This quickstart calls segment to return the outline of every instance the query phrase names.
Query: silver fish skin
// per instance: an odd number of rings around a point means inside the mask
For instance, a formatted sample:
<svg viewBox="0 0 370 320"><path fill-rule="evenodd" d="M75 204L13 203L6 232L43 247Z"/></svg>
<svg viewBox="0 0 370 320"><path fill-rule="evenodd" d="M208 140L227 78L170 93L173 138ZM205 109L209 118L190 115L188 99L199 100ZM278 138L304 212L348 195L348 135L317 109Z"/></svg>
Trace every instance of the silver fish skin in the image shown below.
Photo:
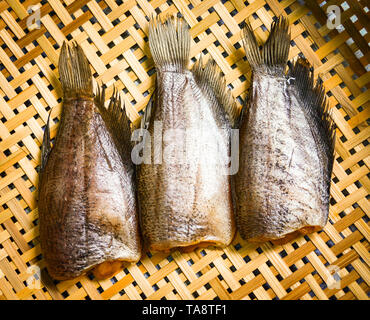
<svg viewBox="0 0 370 320"><path fill-rule="evenodd" d="M184 20L174 18L162 23L158 18L151 22L149 37L150 48L157 68L157 85L155 98L152 106L148 106L144 118L149 124L148 129L153 142L157 123L160 123L163 138L160 142L162 150L161 163L156 163L155 146L151 148L151 164L142 163L138 171L138 191L140 207L141 226L144 239L152 251L166 251L180 247L184 250L189 250L195 246L205 246L210 245L225 246L229 244L234 236L235 228L232 195L229 175L225 174L225 165L219 165L228 162L230 144L231 124L237 111L231 96L227 91L219 70L212 60L204 66L201 60L190 72L187 67L189 61L190 39L188 28ZM215 142L219 143L219 150L213 146Z"/></svg>
<svg viewBox="0 0 370 320"><path fill-rule="evenodd" d="M237 210L236 219L239 232L244 239L257 242L270 240L279 243L287 242L300 234L306 234L319 230L325 226L328 215L330 191L330 183L334 150L334 128L328 112L328 106L325 99L325 92L320 84L315 84L307 62L300 59L290 68L288 75L284 72L288 58L290 38L288 31L288 22L283 18L279 18L272 26L270 35L261 52L258 46L251 27L247 26L245 32L245 46L247 57L253 69L253 80L246 114L240 129L240 167L235 179L237 202Z"/></svg>
<svg viewBox="0 0 370 320"><path fill-rule="evenodd" d="M129 128L125 111L121 112L121 101L114 95L107 110L104 105L104 90L94 98L93 94L92 77L88 61L79 45L68 46L65 42L62 47L58 65L63 91L63 107L61 121L53 148L50 144L49 120L45 130L42 151L38 206L40 229L40 241L43 255L50 277L59 280L72 279L92 270L96 278L108 278L120 269L123 261L137 262L141 254L141 247L134 180L134 168L127 145L131 144Z"/></svg>

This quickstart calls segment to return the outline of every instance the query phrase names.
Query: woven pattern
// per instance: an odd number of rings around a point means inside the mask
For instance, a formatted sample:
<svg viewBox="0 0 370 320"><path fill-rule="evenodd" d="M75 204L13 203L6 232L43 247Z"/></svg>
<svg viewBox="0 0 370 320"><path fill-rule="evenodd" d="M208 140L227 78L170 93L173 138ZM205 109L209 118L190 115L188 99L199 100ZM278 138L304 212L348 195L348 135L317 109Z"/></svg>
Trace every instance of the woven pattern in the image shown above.
<svg viewBox="0 0 370 320"><path fill-rule="evenodd" d="M370 131L368 124L370 76L366 69L369 62L369 18L365 0L328 1L316 0L297 1L293 0L233 0L227 1L201 0L124 0L42 0L7 0L0 2L0 249L0 299L368 299L370 282L369 261L369 162L370 158L368 142ZM241 42L242 22L248 18L260 41L266 40L273 17L282 14L288 17L291 25L292 44L289 58L303 54L315 68L315 75L322 77L337 126L336 152L331 190L331 203L329 221L323 231L299 238L285 245L253 244L243 241L239 236L225 249L199 249L189 253L153 254L146 252L138 264L128 266L111 279L97 281L90 275L63 282L52 281L46 272L39 241L37 200L38 172L42 134L51 107L51 137L56 134L61 107L61 88L58 78L57 62L62 42L75 40L81 45L92 67L96 82L107 85L107 97L111 94L114 86L120 90L132 121L138 120L154 89L155 71L148 44L148 17L157 14L175 14L180 11L191 27L192 43L191 56L211 55L226 75L227 82L239 104L243 102L250 83L250 71ZM341 4L341 25L338 30L327 28L327 6ZM39 11L29 10L32 5L39 6ZM34 21L40 15L40 26Z"/></svg>

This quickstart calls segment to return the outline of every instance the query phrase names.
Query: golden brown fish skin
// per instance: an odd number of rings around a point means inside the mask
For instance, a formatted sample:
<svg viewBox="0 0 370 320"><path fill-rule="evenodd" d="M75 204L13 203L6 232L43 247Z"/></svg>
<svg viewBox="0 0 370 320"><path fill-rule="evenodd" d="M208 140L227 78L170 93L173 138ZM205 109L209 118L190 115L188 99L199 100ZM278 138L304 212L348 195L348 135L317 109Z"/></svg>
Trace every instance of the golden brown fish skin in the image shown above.
<svg viewBox="0 0 370 320"><path fill-rule="evenodd" d="M41 172L39 187L39 204L40 236L42 251L50 275L55 279L62 280L75 278L102 263L115 260L136 261L140 258L140 244L136 206L133 170L132 164L124 162L91 94L78 95L71 91L64 96L62 116L55 143ZM82 50L75 47L69 50ZM61 55L67 53L62 51Z"/></svg>
<svg viewBox="0 0 370 320"><path fill-rule="evenodd" d="M219 166L210 164L206 165L200 163L195 151L199 151L202 157L202 151L206 138L200 134L198 129L191 137L190 150L191 160L185 164L178 161L183 155L181 150L176 150L170 154L163 153L164 158L162 164L154 164L154 149L152 144L152 164L141 164L138 173L138 189L143 237L152 251L168 251L174 248L206 244L225 246L231 242L235 231L233 216L233 206L230 185L230 176L226 175ZM192 128L206 129L213 135L221 135L226 152L222 155L214 155L214 157L228 157L230 126L223 111L214 115L214 107L195 78L194 74L187 69L189 53L185 52L182 57L177 56L178 65L169 61L160 60L156 54L155 39L153 32L158 31L151 29L149 40L157 69L157 86L154 107L151 114L149 126L150 136L154 137L155 121L161 121L164 135L170 129L188 130ZM186 38L189 43L182 43L183 47L189 47L190 37L182 19L158 25L166 32L170 32L167 28L177 28L176 33L179 39ZM162 147L165 151L175 140L164 138ZM223 123L224 127L229 130L224 133L220 131L219 123ZM180 134L178 141L183 142L185 137Z"/></svg>
<svg viewBox="0 0 370 320"><path fill-rule="evenodd" d="M270 66L254 64L251 57L253 72L252 90L246 117L242 123L240 130L240 167L235 179L237 199L237 225L241 236L249 241L259 241L278 240L281 244L299 235L316 231L324 227L328 218L330 178L333 158L333 147L331 140L332 129L318 129L322 121L317 121L317 125L313 128L314 116L306 114L309 108L325 108L325 102L317 100L318 105L313 106L302 99L301 88L293 83L293 77L286 77L282 65ZM270 33L282 34L279 39L285 39L286 22L282 18L273 28L279 27ZM309 75L308 69L300 69L300 73L294 74L295 80ZM306 92L314 91L313 84L307 83ZM287 51L280 63L287 60Z"/></svg>

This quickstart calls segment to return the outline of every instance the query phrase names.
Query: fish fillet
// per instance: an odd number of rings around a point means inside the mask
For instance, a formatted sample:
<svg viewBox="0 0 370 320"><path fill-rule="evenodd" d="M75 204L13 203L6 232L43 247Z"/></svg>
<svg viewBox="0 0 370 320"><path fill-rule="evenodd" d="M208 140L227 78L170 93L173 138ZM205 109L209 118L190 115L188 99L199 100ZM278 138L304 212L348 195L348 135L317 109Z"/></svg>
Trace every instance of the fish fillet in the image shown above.
<svg viewBox="0 0 370 320"><path fill-rule="evenodd" d="M197 246L205 246L209 245L226 246L231 242L235 229L233 214L233 202L230 182L230 178L225 169L229 159L231 130L237 116L238 110L214 61L210 60L205 64L199 60L190 72L188 68L190 46L191 40L187 24L180 18L169 19L162 23L158 18L151 21L149 32L149 45L157 69L157 85L155 99L147 106L143 122L146 126L151 143L149 163L142 163L138 170L138 190L143 237L152 251L166 251L180 247L184 250L189 250Z"/></svg>
<svg viewBox="0 0 370 320"><path fill-rule="evenodd" d="M104 106L104 92L99 92L95 100L93 96L91 71L87 60L80 46L74 45L70 47L64 43L62 47L59 62L59 73L64 95L61 120L53 149L50 145L49 119L45 130L42 151L38 207L40 223L40 236L42 252L50 275L55 279L62 280L74 278L94 268L94 274L99 278L109 277L121 267L122 261L135 262L139 260L141 251L134 182L134 169L130 157L130 130L125 110L121 111L121 101L114 95L107 110Z"/></svg>
<svg viewBox="0 0 370 320"><path fill-rule="evenodd" d="M238 229L242 237L250 241L264 241L271 240L280 243L286 242L301 234L306 234L319 230L325 226L328 216L331 176L334 154L334 126L328 111L324 88L319 82L315 83L307 61L300 59L292 64L287 74L285 71L287 63L290 43L289 27L286 19L282 17L272 24L271 32L264 46L260 49L250 25L246 26L244 31L246 55L252 68L253 78L249 101L240 128L240 167L235 179L237 202L236 220Z"/></svg>

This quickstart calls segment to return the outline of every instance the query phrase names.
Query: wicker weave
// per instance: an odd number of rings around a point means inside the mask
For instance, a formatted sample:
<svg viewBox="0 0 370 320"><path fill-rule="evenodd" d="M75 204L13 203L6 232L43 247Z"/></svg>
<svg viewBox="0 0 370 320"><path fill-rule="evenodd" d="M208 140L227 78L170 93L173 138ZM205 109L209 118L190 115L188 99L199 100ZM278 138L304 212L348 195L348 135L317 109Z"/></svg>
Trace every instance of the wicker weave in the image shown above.
<svg viewBox="0 0 370 320"><path fill-rule="evenodd" d="M126 1L114 0L88 1L58 0L40 1L34 0L1 0L0 5L0 225L0 299L269 299L368 299L370 282L369 261L369 169L369 111L370 75L366 71L369 61L369 35L365 29L370 25L365 0L328 1L316 0L309 1L281 0L233 0L227 1L205 0L151 0ZM291 24L292 43L290 59L302 54L315 66L315 74L323 79L337 127L336 153L331 191L331 203L329 221L323 231L297 239L285 245L253 244L243 241L239 236L224 250L209 248L196 250L190 253L152 254L146 252L138 264L128 266L111 279L97 282L90 274L70 281L56 282L48 277L40 248L37 204L38 168L43 131L50 107L53 120L51 135L55 137L61 106L61 88L58 78L57 61L62 40L76 40L83 48L91 64L96 82L106 84L109 97L114 85L120 89L131 119L137 122L154 89L155 71L148 45L148 17L157 14L174 14L180 11L190 25L193 39L191 56L196 57L201 53L212 56L223 71L234 96L240 104L244 99L250 83L250 71L241 42L241 27L244 20L249 19L260 40L266 40L273 16L287 15ZM334 4L342 4L341 30L327 28L326 8ZM27 12L29 6L40 4L40 14L41 22L40 29L32 20L33 12ZM42 281L37 280L41 269Z"/></svg>

